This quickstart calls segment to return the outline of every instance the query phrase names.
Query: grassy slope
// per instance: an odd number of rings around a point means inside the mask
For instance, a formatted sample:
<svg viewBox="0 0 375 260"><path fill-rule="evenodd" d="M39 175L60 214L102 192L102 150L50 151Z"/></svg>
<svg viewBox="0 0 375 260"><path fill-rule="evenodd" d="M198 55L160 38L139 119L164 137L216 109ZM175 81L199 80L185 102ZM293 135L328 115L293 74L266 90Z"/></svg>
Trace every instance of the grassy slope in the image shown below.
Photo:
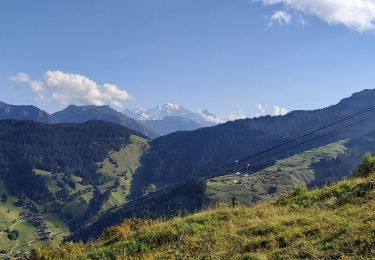
<svg viewBox="0 0 375 260"><path fill-rule="evenodd" d="M112 191L108 202L103 205L102 214L115 205L120 206L126 202L125 198L130 192L130 188L132 175L139 166L139 160L144 151L149 148L147 140L137 136L130 136L131 143L118 152L111 152L109 156L118 160L118 167L114 167L107 159L103 162L104 166L102 170L104 174L110 176L111 180L105 185L98 187L103 192L113 188L114 178L119 178L121 186L115 191ZM47 203L39 204L38 208L40 212L48 211L43 214L48 229L52 231L55 235L52 243L55 247L62 241L65 236L69 235L68 221L63 217L66 212L71 212L73 217L70 221L80 218L88 208L90 202L93 197L93 191L83 194L74 201L65 203L61 202L62 207L60 213L52 213L52 203ZM36 246L41 246L46 244L46 242L41 242L37 240L37 236L35 232L35 228L27 222L23 222L13 226L13 229L17 229L20 233L19 239L14 241L9 240L4 232L0 233L0 251L3 250L8 253L12 250L14 252L19 250L26 251ZM0 229L5 229L12 226L14 220L18 218L20 213L25 210L21 207L14 206L14 202L18 200L15 196L10 196L6 189L4 182L0 180L0 195L5 191L8 195L8 199L7 203L0 202ZM44 181L50 192L55 193L62 189L57 183L62 181L63 174L54 174L41 170L35 169L34 173L44 177ZM76 185L76 189L71 189L70 194L73 194L93 186L89 185L83 186L81 177L73 176ZM127 171L126 178L121 173ZM122 189L121 185L125 185L126 189ZM7 214L8 209L11 211Z"/></svg>
<svg viewBox="0 0 375 260"><path fill-rule="evenodd" d="M212 209L186 217L177 217L170 220L127 220L121 225L113 227L107 230L100 240L85 245L68 243L56 249L46 248L37 249L33 255L34 259L169 259L179 258L184 259L192 258L197 259L281 259L307 259L311 258L328 259L364 257L371 258L375 252L375 174L368 177L343 180L337 184L314 190L309 192L304 189L298 189L293 193L276 201L256 205L249 208L238 207L234 209L225 207Z"/></svg>
<svg viewBox="0 0 375 260"><path fill-rule="evenodd" d="M17 250L25 244L29 244L30 243L35 244L35 228L31 225L26 222L22 221L19 216L22 211L22 208L15 207L13 204L17 199L16 197L10 195L5 186L3 181L0 180L0 188L1 194L5 193L8 194L8 199L6 203L0 202L0 229L2 230L0 233L0 249L6 251ZM3 231L8 228L11 230L18 230L20 233L19 239L15 241L12 241L7 238L7 233Z"/></svg>
<svg viewBox="0 0 375 260"><path fill-rule="evenodd" d="M345 153L346 149L345 147L346 141L343 140L317 148L306 151L288 158L277 161L274 165L254 174L252 174L248 177L231 175L228 175L212 179L207 182L206 194L209 200L213 202L223 202L230 203L234 195L242 204L248 205L261 200L265 200L269 198L269 189L274 188L273 194L280 195L293 191L298 186L311 183L314 179L314 172L311 168L312 164L318 162L322 159L335 158L339 155Z"/></svg>
<svg viewBox="0 0 375 260"><path fill-rule="evenodd" d="M106 175L111 177L113 181L110 182L103 186L99 187L102 191L106 190L114 185L114 178L119 180L119 185L116 189L112 190L108 202L104 204L102 211L105 211L115 206L120 206L124 204L128 201L127 198L130 193L132 180L132 176L140 165L140 159L142 155L149 147L147 140L137 136L131 136L131 143L123 149L118 152L114 152L110 153L109 157L116 160L118 163L117 167L111 163L109 159L106 159L103 163L103 171Z"/></svg>

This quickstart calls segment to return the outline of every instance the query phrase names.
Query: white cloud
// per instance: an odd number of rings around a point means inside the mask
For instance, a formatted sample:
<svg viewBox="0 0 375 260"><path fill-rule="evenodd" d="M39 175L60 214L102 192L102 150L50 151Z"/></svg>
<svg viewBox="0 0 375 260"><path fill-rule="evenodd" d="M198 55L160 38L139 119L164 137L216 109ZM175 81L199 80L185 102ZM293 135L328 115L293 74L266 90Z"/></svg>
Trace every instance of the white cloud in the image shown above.
<svg viewBox="0 0 375 260"><path fill-rule="evenodd" d="M284 115L288 113L288 110L285 108L277 106L274 106L273 111L273 115L276 116L280 116Z"/></svg>
<svg viewBox="0 0 375 260"><path fill-rule="evenodd" d="M228 121L232 121L242 119L248 118L248 117L241 109L236 113L230 113L230 114L226 116L222 116L223 120Z"/></svg>
<svg viewBox="0 0 375 260"><path fill-rule="evenodd" d="M29 81L29 83L33 91L39 94L43 94L42 93L44 90L44 86L42 82L38 81L31 81L33 80Z"/></svg>
<svg viewBox="0 0 375 260"><path fill-rule="evenodd" d="M257 104L255 105L257 110L256 115L257 117L265 115L267 111L265 107L261 104Z"/></svg>
<svg viewBox="0 0 375 260"><path fill-rule="evenodd" d="M313 15L330 24L341 24L346 26L349 28L362 32L375 29L375 0L262 0L264 4L272 5L277 4L283 4L288 8L306 14Z"/></svg>
<svg viewBox="0 0 375 260"><path fill-rule="evenodd" d="M227 115L215 115L208 112L207 110L199 111L198 112L206 121L218 124L224 123L228 121L233 121L235 120L248 118L248 116L240 109L236 112L238 113L231 113Z"/></svg>
<svg viewBox="0 0 375 260"><path fill-rule="evenodd" d="M288 24L290 23L292 19L292 15L285 11L277 11L271 16L270 21L270 25L271 27L274 23L283 24Z"/></svg>
<svg viewBox="0 0 375 260"><path fill-rule="evenodd" d="M30 81L30 79L28 75L26 73L20 72L21 73L17 73L17 75L13 76L10 77L10 80L15 81L23 82L26 83Z"/></svg>
<svg viewBox="0 0 375 260"><path fill-rule="evenodd" d="M94 105L110 105L118 109L122 108L124 102L131 98L127 91L120 89L118 86L108 83L101 85L90 79L82 75L62 72L63 71L48 71L43 75L43 80L39 81L31 80L27 74L23 73L19 73L15 76L11 77L11 80L27 83L35 93L37 93L40 98L46 97L64 105L70 104L83 105L91 104Z"/></svg>
<svg viewBox="0 0 375 260"><path fill-rule="evenodd" d="M254 115L250 116L251 115L247 114L241 109L234 113L230 113L226 115L220 114L222 115L216 115L209 113L205 110L203 111L199 111L199 112L204 118L206 120L213 123L218 124L241 119L251 118L252 116L257 117L268 115L271 114L267 112L267 109L263 106L263 105L259 103L255 105L257 110ZM275 116L281 116L286 114L289 112L286 108L274 105L273 108L272 115Z"/></svg>
<svg viewBox="0 0 375 260"><path fill-rule="evenodd" d="M12 76L11 75L10 80L25 83L29 85L33 91L34 92L37 94L39 99L42 100L45 98L43 93L45 90L43 83L41 81L37 81L31 80L29 76L25 73L22 72L18 73L16 74L18 75Z"/></svg>

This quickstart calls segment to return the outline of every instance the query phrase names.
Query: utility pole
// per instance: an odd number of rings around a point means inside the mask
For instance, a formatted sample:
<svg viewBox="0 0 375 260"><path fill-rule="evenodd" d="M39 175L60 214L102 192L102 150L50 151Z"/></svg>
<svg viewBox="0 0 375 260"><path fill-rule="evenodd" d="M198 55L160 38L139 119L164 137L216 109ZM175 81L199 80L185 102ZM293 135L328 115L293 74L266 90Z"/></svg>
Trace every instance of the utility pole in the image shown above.
<svg viewBox="0 0 375 260"><path fill-rule="evenodd" d="M238 165L239 161L237 160L235 160L236 166L236 171L237 172L233 173L233 182L235 178L235 177L238 173Z"/></svg>
<svg viewBox="0 0 375 260"><path fill-rule="evenodd" d="M247 179L247 183L249 183L249 168L250 164L248 162L247 165L247 171L246 175Z"/></svg>

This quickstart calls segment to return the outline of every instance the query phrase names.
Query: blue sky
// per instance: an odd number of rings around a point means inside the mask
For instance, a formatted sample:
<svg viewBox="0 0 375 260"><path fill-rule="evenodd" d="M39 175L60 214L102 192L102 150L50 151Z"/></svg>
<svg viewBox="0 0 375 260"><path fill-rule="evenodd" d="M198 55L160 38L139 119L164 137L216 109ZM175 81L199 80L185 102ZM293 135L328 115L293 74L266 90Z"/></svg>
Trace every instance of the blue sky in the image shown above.
<svg viewBox="0 0 375 260"><path fill-rule="evenodd" d="M375 0L358 0L355 9L349 0L336 1L262 0L92 0L2 0L0 6L0 100L13 104L33 104L50 112L64 108L67 103L77 103L109 104L120 110L124 108L150 107L168 102L178 103L193 110L206 108L214 113L224 115L236 113L252 116L263 113L260 104L272 115L274 105L290 110L320 108L337 102L355 92L367 88L375 88L375 36L374 32Z"/></svg>

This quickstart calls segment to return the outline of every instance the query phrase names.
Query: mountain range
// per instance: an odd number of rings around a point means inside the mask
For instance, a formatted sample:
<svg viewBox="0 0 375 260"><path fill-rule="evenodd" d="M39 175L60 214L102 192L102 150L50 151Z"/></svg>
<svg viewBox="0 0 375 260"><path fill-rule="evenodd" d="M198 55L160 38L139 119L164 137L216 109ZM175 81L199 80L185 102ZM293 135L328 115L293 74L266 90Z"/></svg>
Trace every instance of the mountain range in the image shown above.
<svg viewBox="0 0 375 260"><path fill-rule="evenodd" d="M215 115L211 114L206 110L196 113L182 107L182 106L169 103L150 109L125 110L122 114L108 106L100 106L88 105L82 106L70 105L65 109L56 113L50 114L34 106L23 106L11 105L0 102L0 119L8 119L29 120L46 123L74 123L85 122L89 120L102 120L122 125L145 135L152 139L164 135L179 131L190 131L205 127L212 126L219 122Z"/></svg>
<svg viewBox="0 0 375 260"><path fill-rule="evenodd" d="M152 125L163 120L182 120L190 125L194 120L172 115L153 120L134 120L108 107L82 106L71 106L60 112L50 115L33 107L1 104L0 115L4 118L12 116L19 120L0 120L0 187L5 194L0 206L0 212L6 221L0 228L12 227L14 219L19 219L21 241L11 242L0 237L0 246L3 242L11 247L45 238L60 242L64 236L70 235L69 239L84 240L101 234L104 229L127 218L140 217L155 218L172 216L201 209L217 203L231 203L234 197L242 204L249 205L281 194L285 194L302 185L313 187L347 177L367 151L375 152L375 122L374 118L375 90L364 90L329 107L311 111L294 111L284 116L268 116L234 121L190 131L180 131L152 139L145 138L145 130L150 135L156 127ZM25 223L35 223L35 217L47 225L37 226L41 234L31 237L32 230L29 225L21 229ZM299 145L278 148L277 152L261 152L288 142ZM141 126L140 131L131 130L123 125L128 125L134 128ZM317 129L322 129L304 137L296 138ZM238 165L234 161L249 158ZM251 162L248 168L242 163ZM95 118L102 121L87 121ZM40 122L22 121L26 119Z"/></svg>

